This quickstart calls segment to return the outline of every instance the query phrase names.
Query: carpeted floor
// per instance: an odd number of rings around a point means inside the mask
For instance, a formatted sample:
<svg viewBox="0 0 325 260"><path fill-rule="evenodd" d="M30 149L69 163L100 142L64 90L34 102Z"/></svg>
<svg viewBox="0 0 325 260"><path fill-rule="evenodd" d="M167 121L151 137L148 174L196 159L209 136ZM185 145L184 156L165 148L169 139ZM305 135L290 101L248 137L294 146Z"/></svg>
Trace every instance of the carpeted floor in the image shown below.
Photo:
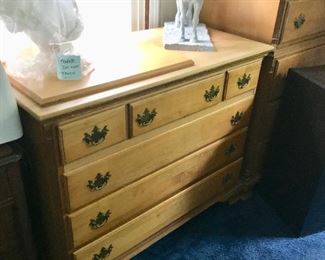
<svg viewBox="0 0 325 260"><path fill-rule="evenodd" d="M153 260L161 259L165 260L180 259L214 259L227 260L231 259L242 260L283 260L325 260L325 232L323 232L301 238L295 238L285 224L279 219L275 213L258 195L255 195L248 200L240 202L233 205L219 204L215 205L164 238L134 258L134 260L152 259Z"/></svg>

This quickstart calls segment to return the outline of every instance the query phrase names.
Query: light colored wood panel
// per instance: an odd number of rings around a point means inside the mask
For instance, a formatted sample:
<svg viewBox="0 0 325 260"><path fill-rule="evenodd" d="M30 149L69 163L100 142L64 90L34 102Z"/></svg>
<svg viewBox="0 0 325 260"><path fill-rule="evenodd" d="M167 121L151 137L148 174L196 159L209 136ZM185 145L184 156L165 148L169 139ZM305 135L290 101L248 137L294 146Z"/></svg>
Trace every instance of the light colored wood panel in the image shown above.
<svg viewBox="0 0 325 260"><path fill-rule="evenodd" d="M119 177L120 179L119 170L114 167L114 163L112 161L111 167L107 168L106 172L101 172L102 176L105 176L108 171L111 177L107 180L107 184L102 186L101 189L93 190L88 187L89 181L95 181L96 176L99 172L95 170L90 170L89 173L77 174L69 174L71 173L64 174L64 181L67 187L68 193L69 195L67 199L67 202L71 211L73 211L108 194L112 192L116 186L114 183ZM190 158L195 157L199 154L212 150L214 151L213 156L217 158L216 162L212 162L213 166L215 164L222 165L226 162L235 159L239 155L240 155L243 148L246 134L246 128L243 129L214 143L205 148L201 151L196 152L188 157ZM233 143L235 151L230 152L229 156L224 153L230 146ZM183 159L177 163L182 165ZM92 174L93 172L93 176L89 176ZM117 171L112 171L114 169Z"/></svg>
<svg viewBox="0 0 325 260"><path fill-rule="evenodd" d="M280 0L268 0L264 1L258 0L205 0L200 17L200 21L204 22L210 27L221 30L240 35L248 38L267 43L271 43L277 16Z"/></svg>
<svg viewBox="0 0 325 260"><path fill-rule="evenodd" d="M274 77L275 77L274 84L271 91L270 100L274 100L280 98L282 95L285 84L285 80L289 69L292 68L304 66L304 67L320 65L324 64L325 60L325 45L321 45L321 46L310 49L287 57L279 58L277 61L277 68Z"/></svg>
<svg viewBox="0 0 325 260"><path fill-rule="evenodd" d="M132 139L125 148L114 153L102 157L96 156L81 167L65 173L64 177L69 191L70 203L73 209L79 206L82 201L85 203L94 200L118 189L168 164L225 136L235 132L237 130L248 125L254 96L249 96L233 104L231 103L221 108L213 108L188 122L174 127L169 130L153 134L151 138L144 138L131 145ZM110 171L111 177L108 184L103 189L93 193L86 192L88 180L91 180L99 173L105 174ZM244 114L241 121L235 127L231 123L231 119L238 112L243 112Z"/></svg>
<svg viewBox="0 0 325 260"><path fill-rule="evenodd" d="M73 254L76 259L90 259L104 247L113 246L113 249L110 255L111 259L117 257L126 251L157 232L200 205L217 195L230 190L236 186L239 182L239 176L241 163L241 159L211 175L174 196L127 223L119 228L75 252Z"/></svg>
<svg viewBox="0 0 325 260"><path fill-rule="evenodd" d="M216 104L222 101L224 81L224 74L211 76L209 78L200 80L194 83L145 99L131 104L131 117L132 131L133 137L167 123ZM143 116L145 109L148 109L150 113L154 111L157 112L151 123L146 125L140 125L138 121L140 116ZM216 97L210 100L205 98L205 94L213 90L213 86L218 91Z"/></svg>
<svg viewBox="0 0 325 260"><path fill-rule="evenodd" d="M68 215L68 220L73 236L73 240L76 247L111 230L133 218L148 209L171 196L180 190L230 162L242 156L246 134L246 129L234 136L221 140L182 159L114 193L74 213ZM95 218L100 211L104 213L108 211L112 212L109 219L103 226L97 229L90 228L89 224L89 220Z"/></svg>
<svg viewBox="0 0 325 260"><path fill-rule="evenodd" d="M262 60L258 60L260 61L242 66L238 68L227 71L227 81L225 89L225 99L228 99L241 94L252 89L256 88L260 72L261 64Z"/></svg>
<svg viewBox="0 0 325 260"><path fill-rule="evenodd" d="M218 51L214 52L197 52L179 51L183 56L194 61L195 65L188 68L169 73L116 88L104 91L97 94L93 94L83 98L77 98L72 101L63 102L45 107L39 106L29 98L17 91L14 91L19 104L22 107L38 120L45 120L78 110L83 109L120 98L146 90L190 76L213 69L215 70L224 66L263 56L274 49L272 46L260 43L227 33L210 29L209 33ZM135 33L138 37L144 41L148 41L155 46L161 46L163 29L159 28ZM23 85L31 85L28 87L33 87L34 83L34 78ZM11 83L16 87L14 82Z"/></svg>
<svg viewBox="0 0 325 260"><path fill-rule="evenodd" d="M325 31L325 0L299 0L297 1L288 1L288 4L286 12L286 17L284 21L283 32L281 43L285 43L293 41L311 35L316 34L320 32ZM296 26L300 19L301 25L297 28Z"/></svg>
<svg viewBox="0 0 325 260"><path fill-rule="evenodd" d="M114 144L122 141L127 138L126 114L125 105L111 110L107 110L90 116L75 120L76 121L61 124L58 129L59 130L61 150L64 162L69 162ZM94 132L95 127L98 127L98 131ZM97 141L99 142L90 142L93 140ZM88 139L86 135L86 134L88 134Z"/></svg>
<svg viewBox="0 0 325 260"><path fill-rule="evenodd" d="M217 105L211 107L188 116L175 121L143 134L136 137L130 138L124 141L112 146L105 149L100 150L95 153L89 155L80 159L73 161L68 164L62 165L62 173L70 172L83 167L105 157L111 156L111 155L128 149L133 146L138 145L145 142L149 139L154 138L161 135L179 128L184 125L192 124L192 122L204 117L209 114L216 112L217 110L221 110L226 109L235 104L248 98L254 98L255 90L251 90L233 98L229 100L225 100Z"/></svg>
<svg viewBox="0 0 325 260"><path fill-rule="evenodd" d="M154 77L159 75L189 67L194 65L193 61L176 52L170 52L159 46L155 46L148 42L139 43L134 34L124 39L120 39L117 44L109 43L110 48L97 42L96 47L96 52L92 52L88 59L92 61L92 65L95 69L80 80L64 81L57 79L56 75L39 75L39 79L31 79L11 77L15 87L29 97L36 103L41 106L47 106L54 103L59 103L63 101L85 96L132 83ZM21 57L21 59L33 60L36 56L32 50L27 57Z"/></svg>

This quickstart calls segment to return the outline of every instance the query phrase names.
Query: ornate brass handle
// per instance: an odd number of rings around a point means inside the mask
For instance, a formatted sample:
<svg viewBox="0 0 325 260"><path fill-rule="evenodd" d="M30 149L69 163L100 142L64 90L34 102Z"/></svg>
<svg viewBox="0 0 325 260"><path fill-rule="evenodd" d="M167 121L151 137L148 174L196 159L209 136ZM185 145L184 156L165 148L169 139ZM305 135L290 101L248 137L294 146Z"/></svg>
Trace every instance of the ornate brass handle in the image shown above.
<svg viewBox="0 0 325 260"><path fill-rule="evenodd" d="M225 153L228 157L229 156L234 153L237 149L237 146L235 144L231 143L227 149Z"/></svg>
<svg viewBox="0 0 325 260"><path fill-rule="evenodd" d="M89 145L93 145L94 146L99 144L103 142L104 141L106 136L109 131L109 130L107 127L107 125L105 125L104 128L100 129L99 127L95 126L94 127L90 135L89 133L84 133L84 135L83 142Z"/></svg>
<svg viewBox="0 0 325 260"><path fill-rule="evenodd" d="M95 254L92 259L95 260L103 260L110 255L113 249L113 247L111 243L106 249L106 247L102 247L99 253Z"/></svg>
<svg viewBox="0 0 325 260"><path fill-rule="evenodd" d="M213 84L210 89L211 90L206 90L204 96L204 97L206 101L206 102L210 102L214 100L218 95L220 91L220 90L219 86L215 87Z"/></svg>
<svg viewBox="0 0 325 260"><path fill-rule="evenodd" d="M109 209L107 212L103 213L104 212L99 212L95 219L90 219L90 221L89 226L93 229L97 229L101 227L106 224L111 214L111 212Z"/></svg>
<svg viewBox="0 0 325 260"><path fill-rule="evenodd" d="M233 116L232 117L230 123L231 121L231 125L235 126L239 124L244 115L244 112L238 112Z"/></svg>
<svg viewBox="0 0 325 260"><path fill-rule="evenodd" d="M238 78L237 85L239 89L243 89L247 84L248 86L250 79L251 81L251 74L248 74L248 76L245 72L242 77Z"/></svg>
<svg viewBox="0 0 325 260"><path fill-rule="evenodd" d="M230 182L229 181L232 179L232 175L228 173L229 174L227 174L223 177L222 184L226 184Z"/></svg>
<svg viewBox="0 0 325 260"><path fill-rule="evenodd" d="M100 190L107 184L109 179L110 179L111 175L108 171L105 175L100 174L102 173L97 173L97 174L94 180L88 180L88 182L87 186L91 191L95 191Z"/></svg>
<svg viewBox="0 0 325 260"><path fill-rule="evenodd" d="M136 121L139 127L143 127L147 126L152 123L154 119L157 114L155 107L150 113L150 110L147 108L146 107L142 115L138 114L136 120Z"/></svg>
<svg viewBox="0 0 325 260"><path fill-rule="evenodd" d="M298 29L305 23L306 19L304 14L301 14L297 17L296 18L294 22L294 25L296 29Z"/></svg>

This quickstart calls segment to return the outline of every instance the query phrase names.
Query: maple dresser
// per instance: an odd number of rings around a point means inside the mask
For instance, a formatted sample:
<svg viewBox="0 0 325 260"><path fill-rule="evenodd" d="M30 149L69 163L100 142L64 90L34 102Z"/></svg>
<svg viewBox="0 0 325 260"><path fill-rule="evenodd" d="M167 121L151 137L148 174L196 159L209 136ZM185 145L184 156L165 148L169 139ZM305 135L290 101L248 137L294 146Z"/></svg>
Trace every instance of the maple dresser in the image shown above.
<svg viewBox="0 0 325 260"><path fill-rule="evenodd" d="M252 130L249 135L246 150L246 154L243 166L246 176L259 175L264 171L269 171L263 165L272 156L268 151L272 144L271 139L274 123L276 119L286 79L288 68L320 65L325 63L325 0L270 0L266 1L254 0L249 1L227 0L205 0L201 15L201 20L213 28L240 35L244 37L274 45L275 51L265 59L262 66L261 73L252 119Z"/></svg>
<svg viewBox="0 0 325 260"><path fill-rule="evenodd" d="M61 82L52 78L39 81L11 78L19 105L24 129L25 152L29 159L31 184L28 188L33 194L34 208L37 213L34 219L41 259L110 259L131 257L216 202L234 201L248 193L256 182L257 178L241 179L241 165L254 97L263 57L273 50L272 46L246 39L216 30L209 30L217 52L185 52L164 50L162 46L162 28L133 34L144 44L154 46L167 55L180 55L193 61L195 65L105 90L105 82L100 82L95 86L104 86L100 91L79 97L78 91L93 83L93 78L101 72L100 65L91 75L81 82ZM57 96L69 88L77 88L77 96L53 101L48 93L43 104L35 96L50 87ZM36 93L25 92L28 88Z"/></svg>

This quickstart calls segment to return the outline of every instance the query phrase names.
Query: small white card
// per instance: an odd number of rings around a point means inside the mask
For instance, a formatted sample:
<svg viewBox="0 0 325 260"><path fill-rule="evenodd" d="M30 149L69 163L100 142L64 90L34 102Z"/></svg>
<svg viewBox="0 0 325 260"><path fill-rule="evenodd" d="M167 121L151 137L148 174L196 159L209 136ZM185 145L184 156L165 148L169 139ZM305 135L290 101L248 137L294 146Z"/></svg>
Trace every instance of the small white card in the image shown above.
<svg viewBox="0 0 325 260"><path fill-rule="evenodd" d="M57 58L57 75L58 79L63 80L80 80L81 78L81 60L80 55L58 55Z"/></svg>

